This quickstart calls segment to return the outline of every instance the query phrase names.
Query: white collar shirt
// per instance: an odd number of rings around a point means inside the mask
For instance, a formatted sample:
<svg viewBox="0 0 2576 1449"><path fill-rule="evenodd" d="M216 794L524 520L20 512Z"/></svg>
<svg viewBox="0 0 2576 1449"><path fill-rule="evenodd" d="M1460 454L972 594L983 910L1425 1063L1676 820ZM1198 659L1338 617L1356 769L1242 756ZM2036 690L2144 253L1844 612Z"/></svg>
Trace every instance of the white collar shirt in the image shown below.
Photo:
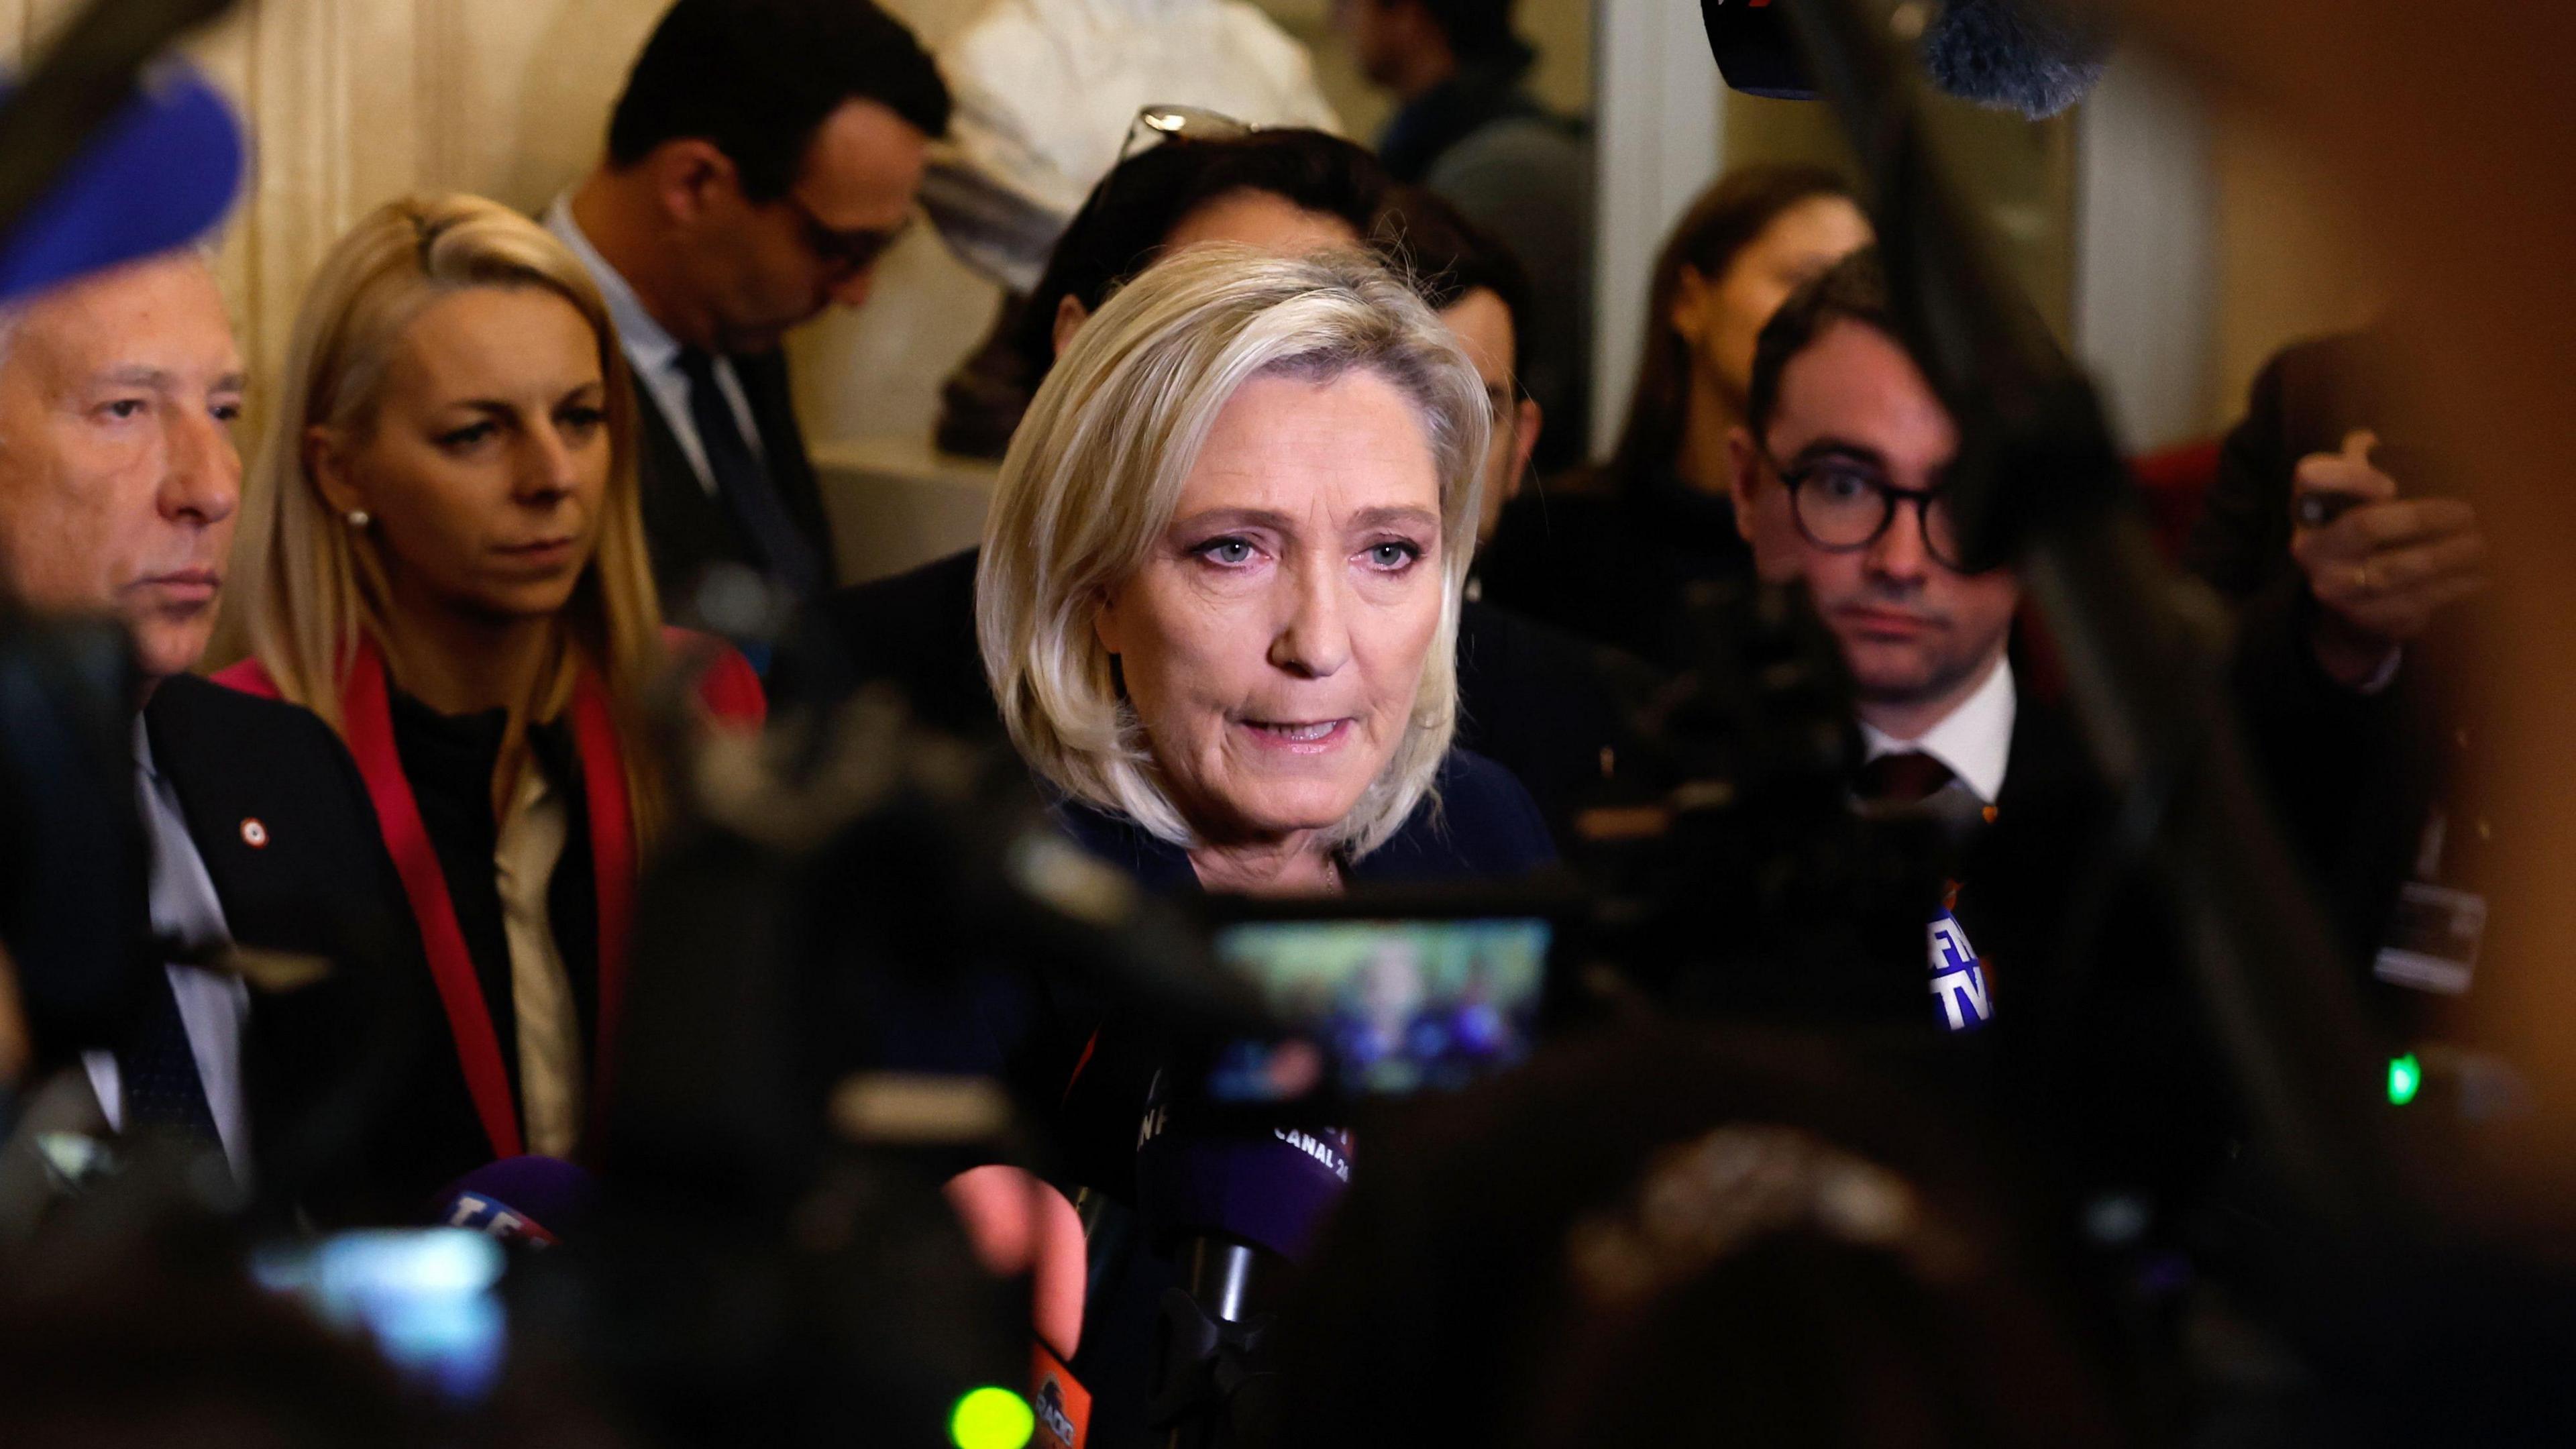
<svg viewBox="0 0 2576 1449"><path fill-rule="evenodd" d="M2017 713L2017 694L2012 667L2007 659L1998 659L1984 682L1946 716L1914 740L1898 740L1864 721L1861 726L1867 760L1894 753L1916 750L1941 762L1981 803L1991 805L1998 799L2007 771Z"/></svg>
<svg viewBox="0 0 2576 1449"><path fill-rule="evenodd" d="M159 935L191 943L229 941L229 929L215 888L185 823L173 786L156 770L144 721L137 717L134 737L139 797L150 850L149 905L152 926ZM239 977L172 963L165 967L217 1131L237 1179L248 1180L249 1132L241 1062L241 1042L250 1007L248 990ZM119 1067L113 1052L94 1051L83 1054L84 1067L110 1128L122 1129L123 1099Z"/></svg>
<svg viewBox="0 0 2576 1449"><path fill-rule="evenodd" d="M646 310L631 285L599 253L573 218L568 197L560 196L547 208L541 223L569 249L599 287L628 363L674 436L704 489L713 497L717 487L690 407L690 384L681 366L682 345ZM765 452L748 398L728 356L715 355L711 369L744 438L757 459Z"/></svg>

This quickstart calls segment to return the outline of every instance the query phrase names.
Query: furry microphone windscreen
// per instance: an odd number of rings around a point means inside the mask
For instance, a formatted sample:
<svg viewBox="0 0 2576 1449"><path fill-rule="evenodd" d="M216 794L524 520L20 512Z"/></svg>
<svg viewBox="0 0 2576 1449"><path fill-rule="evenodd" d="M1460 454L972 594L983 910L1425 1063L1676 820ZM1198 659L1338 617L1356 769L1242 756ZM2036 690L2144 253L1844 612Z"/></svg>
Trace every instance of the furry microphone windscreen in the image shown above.
<svg viewBox="0 0 2576 1449"><path fill-rule="evenodd" d="M2107 6L2096 0L1948 0L1924 31L1918 47L1927 70L1939 89L1981 105L2013 110L2035 120L2057 115L2078 102L2101 77L2114 39Z"/></svg>

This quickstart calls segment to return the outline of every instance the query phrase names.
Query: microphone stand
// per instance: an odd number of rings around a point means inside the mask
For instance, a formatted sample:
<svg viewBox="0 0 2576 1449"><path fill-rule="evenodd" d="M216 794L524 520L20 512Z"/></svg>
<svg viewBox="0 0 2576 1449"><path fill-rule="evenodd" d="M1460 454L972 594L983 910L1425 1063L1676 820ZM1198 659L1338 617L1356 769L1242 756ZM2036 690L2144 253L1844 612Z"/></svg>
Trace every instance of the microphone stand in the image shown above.
<svg viewBox="0 0 2576 1449"><path fill-rule="evenodd" d="M1229 1235L1211 1232L1186 1237L1175 1246L1185 1269L1185 1288L1167 1290L1157 1319L1151 1418L1169 1425L1167 1449L1239 1449L1268 1443L1279 1416L1276 1395L1263 1386L1273 1380L1265 1349L1271 1315L1255 1305L1262 1279L1274 1277L1281 1264L1272 1254Z"/></svg>
<svg viewBox="0 0 2576 1449"><path fill-rule="evenodd" d="M1229 1323L1241 1323L1248 1317L1247 1304L1258 1251L1248 1245L1225 1238L1199 1238L1188 1243L1188 1290L1193 1298L1211 1310L1216 1319Z"/></svg>

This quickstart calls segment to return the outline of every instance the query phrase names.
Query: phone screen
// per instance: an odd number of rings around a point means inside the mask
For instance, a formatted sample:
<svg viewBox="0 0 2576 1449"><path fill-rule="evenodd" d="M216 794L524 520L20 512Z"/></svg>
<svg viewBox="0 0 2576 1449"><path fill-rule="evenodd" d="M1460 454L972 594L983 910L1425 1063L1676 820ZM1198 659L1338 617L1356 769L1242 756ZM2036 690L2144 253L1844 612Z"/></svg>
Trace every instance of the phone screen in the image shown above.
<svg viewBox="0 0 2576 1449"><path fill-rule="evenodd" d="M1211 1095L1224 1102L1290 1101L1323 1086L1352 1097L1454 1089L1525 1058L1535 1039L1554 932L1548 918L1476 917L1452 919L1335 919L1251 921L1220 927L1214 942L1219 959L1252 982L1291 1032L1279 1041L1237 1043L1220 1052L1210 1082Z"/></svg>
<svg viewBox="0 0 2576 1449"><path fill-rule="evenodd" d="M347 1232L257 1252L251 1266L253 1279L266 1289L296 1298L327 1324L366 1333L403 1378L454 1405L481 1402L498 1380L506 1352L505 1315L497 1290L504 1267L502 1246L484 1233L458 1227Z"/></svg>

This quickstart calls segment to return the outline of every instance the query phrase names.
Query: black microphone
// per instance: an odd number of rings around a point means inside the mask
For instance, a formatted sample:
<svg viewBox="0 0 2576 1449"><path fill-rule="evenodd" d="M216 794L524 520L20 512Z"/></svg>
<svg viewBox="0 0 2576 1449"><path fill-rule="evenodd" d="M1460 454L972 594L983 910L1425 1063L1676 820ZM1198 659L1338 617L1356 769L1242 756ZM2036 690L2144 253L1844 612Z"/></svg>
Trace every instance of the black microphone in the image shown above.
<svg viewBox="0 0 2576 1449"><path fill-rule="evenodd" d="M2058 115L2081 99L2100 80L2114 36L2103 0L1945 0L1925 21L1915 48L1935 87L1980 105L2016 111L2034 120ZM1813 100L1817 93L1784 11L1802 0L1702 0L1703 20L1717 66L1729 87L1750 94L1782 99Z"/></svg>

